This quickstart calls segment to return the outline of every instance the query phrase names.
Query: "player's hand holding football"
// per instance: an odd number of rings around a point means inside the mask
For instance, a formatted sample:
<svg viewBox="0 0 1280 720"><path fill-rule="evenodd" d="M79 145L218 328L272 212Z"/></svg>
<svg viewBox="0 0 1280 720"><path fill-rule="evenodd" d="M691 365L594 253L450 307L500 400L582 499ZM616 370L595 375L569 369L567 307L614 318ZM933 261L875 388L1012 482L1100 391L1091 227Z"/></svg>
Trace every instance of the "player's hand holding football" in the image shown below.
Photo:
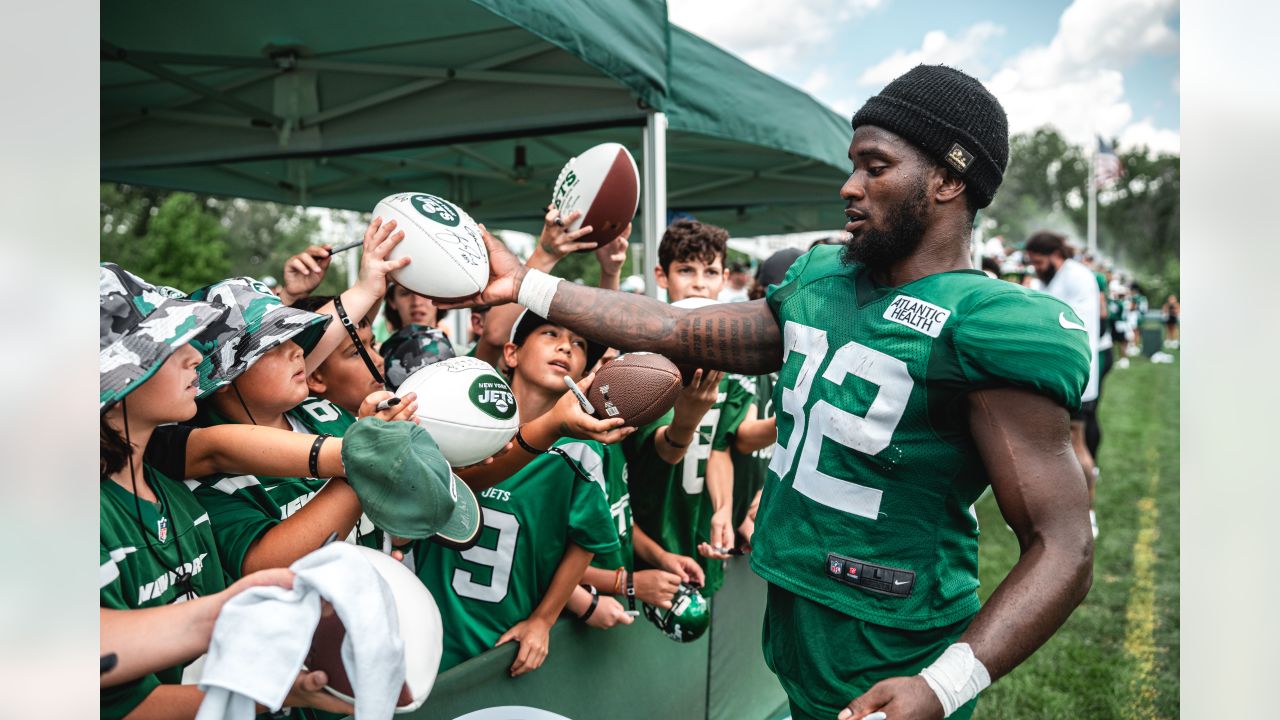
<svg viewBox="0 0 1280 720"><path fill-rule="evenodd" d="M357 417L361 419L372 416L389 422L394 421L405 421L420 424L415 412L419 407L416 392L410 392L403 396L398 404L381 411L377 411L377 404L395 396L389 391L374 391L364 399L358 409Z"/></svg>
<svg viewBox="0 0 1280 720"><path fill-rule="evenodd" d="M682 580L682 575L658 569L651 569L634 572L633 579L636 597L649 605L666 609L670 609L672 605L672 600Z"/></svg>
<svg viewBox="0 0 1280 720"><path fill-rule="evenodd" d="M597 608L585 622L589 626L601 629L608 629L620 624L627 625L633 621L632 616L628 615L621 603L611 596L601 594L599 598Z"/></svg>
<svg viewBox="0 0 1280 720"><path fill-rule="evenodd" d="M388 274L410 264L411 259L406 256L393 261L387 257L405 236L405 232L396 230L396 220L391 220L384 223L380 217L374 217L365 232L358 280L354 286L371 295L376 301L385 295Z"/></svg>
<svg viewBox="0 0 1280 720"><path fill-rule="evenodd" d="M549 635L551 624L537 616L531 616L515 625L502 635L494 646L498 647L512 640L519 642L519 650L510 670L511 677L516 677L538 668L544 661L549 651Z"/></svg>
<svg viewBox="0 0 1280 720"><path fill-rule="evenodd" d="M574 231L569 231L568 227L581 216L581 211L575 210L562 218L559 210L552 206L544 217L544 225L534 255L530 257L529 266L544 270L570 253L580 250L590 249L594 246L591 242L584 243L578 241L592 232L593 228L588 225Z"/></svg>
<svg viewBox="0 0 1280 720"><path fill-rule="evenodd" d="M301 252L290 257L284 264L284 276L280 294L282 302L287 305L296 300L308 297L323 280L331 261L330 252L332 245L312 245Z"/></svg>
<svg viewBox="0 0 1280 720"><path fill-rule="evenodd" d="M323 690L328 681L327 674L322 671L304 671L299 673L293 685L284 702L285 707L309 707L344 715L353 715L355 711L353 705L343 701Z"/></svg>
<svg viewBox="0 0 1280 720"><path fill-rule="evenodd" d="M624 422L623 418L611 418L607 420L601 420L584 412L575 395L570 391L566 391L547 415L550 421L555 423L556 432L559 436L595 440L604 444L613 444L619 442L637 429L633 427L622 427ZM584 377L577 385L584 395L590 387L594 377L593 373Z"/></svg>
<svg viewBox="0 0 1280 720"><path fill-rule="evenodd" d="M619 236L612 241L599 246L594 252L599 263L602 276L619 276L626 259L632 225L629 223Z"/></svg>
<svg viewBox="0 0 1280 720"><path fill-rule="evenodd" d="M939 720L944 717L944 710L937 696L920 675L906 677L894 677L876 683L865 693L852 701L838 716L838 720L860 720L871 713L880 712L893 720Z"/></svg>
<svg viewBox="0 0 1280 720"><path fill-rule="evenodd" d="M483 224L479 224L483 240L489 256L489 266L490 272L488 284L480 293L452 302L435 302L436 306L440 311L478 305L500 305L516 301L519 287L519 283L527 269L505 244L489 233Z"/></svg>

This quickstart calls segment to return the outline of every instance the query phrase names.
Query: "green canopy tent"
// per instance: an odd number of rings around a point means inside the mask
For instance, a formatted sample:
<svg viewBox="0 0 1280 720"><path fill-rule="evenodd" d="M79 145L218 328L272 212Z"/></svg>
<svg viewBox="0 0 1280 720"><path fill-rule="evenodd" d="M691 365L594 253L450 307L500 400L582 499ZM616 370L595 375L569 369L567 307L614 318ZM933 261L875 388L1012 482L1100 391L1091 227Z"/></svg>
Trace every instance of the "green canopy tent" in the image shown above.
<svg viewBox="0 0 1280 720"><path fill-rule="evenodd" d="M837 190L849 135L847 122L806 95L667 22L664 4L656 2L609 3L605 11L587 1L523 3L476 0L428 3L384 2L375 7L382 22L370 22L370 6L289 2L184 6L132 0L109 7L102 17L102 178L106 180L289 203L366 211L389 193L410 188L447 196L490 225L536 232L557 173L567 158L598 142L615 141L629 146L642 166L644 206L638 232L652 254L671 207L746 234L839 227Z"/></svg>

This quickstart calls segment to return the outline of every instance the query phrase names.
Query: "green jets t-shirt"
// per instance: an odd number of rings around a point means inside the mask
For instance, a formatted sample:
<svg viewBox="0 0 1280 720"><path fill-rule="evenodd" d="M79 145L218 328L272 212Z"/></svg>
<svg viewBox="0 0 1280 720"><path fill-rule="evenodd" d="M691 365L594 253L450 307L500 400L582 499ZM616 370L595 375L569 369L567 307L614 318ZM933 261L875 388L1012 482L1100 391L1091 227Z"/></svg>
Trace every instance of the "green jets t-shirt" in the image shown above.
<svg viewBox="0 0 1280 720"><path fill-rule="evenodd" d="M604 459L603 446L593 441L562 439L553 446L562 449L592 481L582 480L563 457L551 452L537 457L516 474L479 494L484 526L476 546L460 552L425 540L411 543L412 557L405 555L436 600L446 629L440 673L491 648L503 633L532 614L548 588L570 542L597 555L619 550L618 534L600 481Z"/></svg>
<svg viewBox="0 0 1280 720"><path fill-rule="evenodd" d="M620 546L616 552L594 554L591 566L611 570L625 568L629 571L634 568L634 563L632 534L633 520L630 505L630 496L627 482L628 472L627 464L621 446L616 444L604 446L603 469L602 481L611 517L618 535Z"/></svg>
<svg viewBox="0 0 1280 720"><path fill-rule="evenodd" d="M695 558L705 570L706 580L703 594L710 597L723 583L723 561L704 558L697 551L698 544L710 541L711 500L705 486L706 466L711 450L727 450L731 443L731 436L741 422L752 401L753 393L741 384L739 376L726 375L719 386L717 401L701 420L683 459L674 465L667 464L657 454L655 444L657 430L673 422L674 409L639 429L622 442L629 467L629 487L634 522L666 551Z"/></svg>
<svg viewBox="0 0 1280 720"><path fill-rule="evenodd" d="M779 438L773 454L758 516L750 563L759 575L787 590L867 622L911 630L941 627L977 612L977 524L971 506L990 482L967 424L967 393L982 388L1015 387L1043 394L1068 409L1076 408L1089 373L1089 343L1080 318L1058 299L968 270L935 274L896 288L877 286L860 265L842 265L839 246L820 246L796 261L783 283L768 292L768 303L782 331L784 360L774 392ZM872 592L829 578L828 552L877 565L889 594Z"/></svg>
<svg viewBox="0 0 1280 720"><path fill-rule="evenodd" d="M100 607L124 610L161 606L189 599L177 585L177 573L191 573L191 590L200 598L225 590L226 580L217 550L209 516L185 487L144 464L144 471L160 502L155 504L139 499L111 480L100 480ZM183 666L179 665L100 691L100 713L103 718L123 718L142 702L160 684L180 684Z"/></svg>
<svg viewBox="0 0 1280 720"><path fill-rule="evenodd" d="M734 469L733 520L735 529L741 524L756 493L762 489L767 473L767 468L772 455L772 444L749 454L741 454L730 443L730 453ZM773 417L772 395L776 374L767 374L743 379L743 386L748 389L754 389L754 399L755 415L749 419L761 420Z"/></svg>
<svg viewBox="0 0 1280 720"><path fill-rule="evenodd" d="M270 529L302 508L329 482L329 478L281 477L218 474L186 482L210 516L224 567L232 580L241 577L244 558L252 544ZM311 397L285 414L295 432L311 434L325 433L340 437L355 420L349 413L327 400ZM207 406L203 406L193 423L205 427L231 422Z"/></svg>

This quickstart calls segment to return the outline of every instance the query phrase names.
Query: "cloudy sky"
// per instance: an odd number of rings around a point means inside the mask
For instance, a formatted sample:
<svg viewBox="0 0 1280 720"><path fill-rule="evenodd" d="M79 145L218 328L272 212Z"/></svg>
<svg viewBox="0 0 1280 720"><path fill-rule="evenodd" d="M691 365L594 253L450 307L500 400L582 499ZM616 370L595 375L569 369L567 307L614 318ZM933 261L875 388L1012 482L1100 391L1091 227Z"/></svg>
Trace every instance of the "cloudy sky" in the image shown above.
<svg viewBox="0 0 1280 720"><path fill-rule="evenodd" d="M1052 124L1075 143L1087 143L1093 133L1119 138L1122 146L1142 145L1175 152L1179 151L1179 8L1177 0L1038 0L1034 2L901 0L667 0L671 21L724 47L759 68L800 87L847 116L891 79L918 63L946 63L977 76L998 96L1008 113L1012 133Z"/></svg>

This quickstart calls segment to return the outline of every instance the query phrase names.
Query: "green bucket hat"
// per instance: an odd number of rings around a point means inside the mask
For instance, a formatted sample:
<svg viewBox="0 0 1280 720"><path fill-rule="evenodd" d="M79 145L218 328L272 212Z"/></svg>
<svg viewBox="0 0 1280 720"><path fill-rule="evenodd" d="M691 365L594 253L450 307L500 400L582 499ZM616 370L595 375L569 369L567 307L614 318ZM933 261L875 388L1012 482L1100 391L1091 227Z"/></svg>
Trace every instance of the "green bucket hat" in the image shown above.
<svg viewBox="0 0 1280 720"><path fill-rule="evenodd" d="M286 341L293 340L308 354L320 339L331 317L286 306L263 283L248 277L238 277L221 281L199 289L191 294L190 298L224 305L230 308L229 322L237 329L233 336L219 338L213 342L194 342L204 357L197 369L199 379L199 396L203 397L236 379L268 352Z"/></svg>
<svg viewBox="0 0 1280 720"><path fill-rule="evenodd" d="M431 435L416 423L401 421L388 422L376 417L366 417L353 424L343 435L342 457L349 483L359 498L363 511L377 527L396 536L411 539L431 539L453 549L466 549L473 546L479 538L481 527L481 509L474 493L451 469Z"/></svg>
<svg viewBox="0 0 1280 720"><path fill-rule="evenodd" d="M208 338L231 333L225 322L228 312L225 307L185 299L185 295L172 288L154 286L112 263L102 263L100 267L100 414L150 378L176 350L198 338Z"/></svg>
<svg viewBox="0 0 1280 720"><path fill-rule="evenodd" d="M447 336L440 330L427 326L411 324L402 328L390 336L379 349L385 364L386 385L389 390L395 391L405 379L419 369L443 360L454 358L456 354Z"/></svg>

